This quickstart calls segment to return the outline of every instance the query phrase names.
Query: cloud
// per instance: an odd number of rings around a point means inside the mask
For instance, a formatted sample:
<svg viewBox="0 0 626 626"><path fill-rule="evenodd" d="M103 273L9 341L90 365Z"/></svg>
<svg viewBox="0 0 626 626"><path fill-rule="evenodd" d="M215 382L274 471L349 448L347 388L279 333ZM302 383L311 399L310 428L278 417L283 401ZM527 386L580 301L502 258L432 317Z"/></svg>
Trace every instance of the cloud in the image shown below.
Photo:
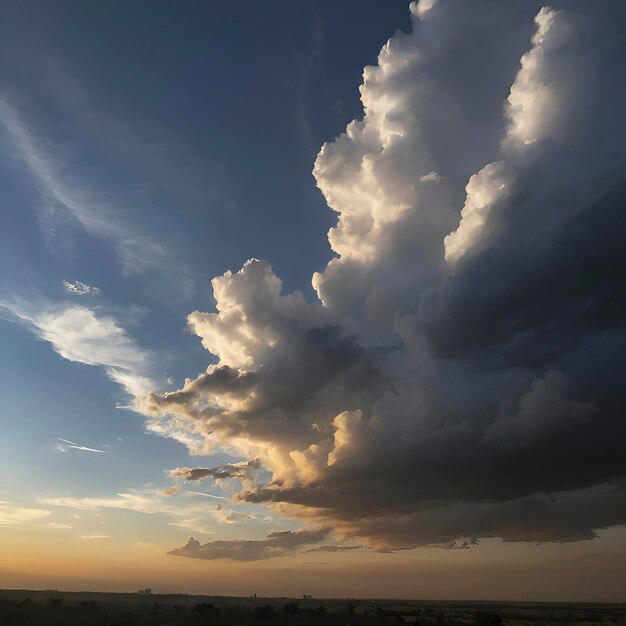
<svg viewBox="0 0 626 626"><path fill-rule="evenodd" d="M504 406L493 422L488 426L485 432L486 439L505 448L514 447L526 448L554 434L558 435L565 429L571 430L579 428L584 429L598 408L591 402L572 401L566 398L567 377L560 371L548 371L545 376L534 381L529 391L520 397L516 414L508 413Z"/></svg>
<svg viewBox="0 0 626 626"><path fill-rule="evenodd" d="M70 282L66 280L63 280L63 286L66 292L71 294L80 296L85 295L98 295L101 293L101 289L97 287L88 285L82 282L78 281Z"/></svg>
<svg viewBox="0 0 626 626"><path fill-rule="evenodd" d="M150 375L152 368L152 354L147 350L140 348L113 317L101 314L95 310L85 306L70 304L52 305L48 303L27 302L22 300L0 301L0 308L7 310L21 323L27 327L40 339L50 343L53 349L63 358L71 361L104 368L106 375L119 385L132 397L139 398L155 387Z"/></svg>
<svg viewBox="0 0 626 626"><path fill-rule="evenodd" d="M242 513L238 511L229 511L227 512L222 509L219 510L224 513L217 518L223 523L231 524L234 523L246 523L257 518L249 513Z"/></svg>
<svg viewBox="0 0 626 626"><path fill-rule="evenodd" d="M213 468L189 468L185 467L173 469L168 471L168 475L172 478L177 479L183 479L187 481L198 481L210 477L216 479L225 479L234 478L243 479L249 481L253 479L257 471L260 467L260 463L257 459L245 462L223 465Z"/></svg>
<svg viewBox="0 0 626 626"><path fill-rule="evenodd" d="M78 79L63 59L48 52L42 57L32 47L21 46L14 41L10 54L22 59L22 63L7 74L7 79L19 87L20 93L29 92L32 97L47 103L46 112L49 116L47 129L54 128L54 119L50 111L72 118L74 132L82 139L98 144L99 154L140 180L149 181L149 187L159 190L159 196L167 202L184 199L186 206L206 206L207 200L217 200L219 195L221 204L229 201L223 197L223 176L220 180L219 163L194 149L168 128L157 125L152 121L132 119L132 124L99 110L99 103Z"/></svg>
<svg viewBox="0 0 626 626"><path fill-rule="evenodd" d="M209 494L204 492L198 492L189 490L185 490L184 493L192 494L193 495L197 495L214 499L224 500L228 500L229 499L222 496L218 496L213 494Z"/></svg>
<svg viewBox="0 0 626 626"><path fill-rule="evenodd" d="M589 85L589 73L586 52L580 45L575 20L569 17L566 11L556 11L544 6L535 17L536 31L532 38L532 48L520 58L521 67L510 89L505 108L508 125L501 147L501 160L489 164L471 177L466 188L467 195L458 228L444 239L446 261L453 264L468 251L479 246L488 227L490 214L506 205L519 177L532 160L541 156L543 151L535 149L539 142L553 141L557 143L567 142L568 132L575 123L581 121L578 100L584 100L584 87Z"/></svg>
<svg viewBox="0 0 626 626"><path fill-rule="evenodd" d="M112 452L108 451L91 448L60 438L57 439L61 444L56 444L55 449L61 452L67 452L68 449L74 449L82 451L97 453L106 454L112 454Z"/></svg>
<svg viewBox="0 0 626 626"><path fill-rule="evenodd" d="M86 540L92 540L107 539L111 537L108 535L80 535L80 538Z"/></svg>
<svg viewBox="0 0 626 626"><path fill-rule="evenodd" d="M40 509L15 506L8 502L0 501L0 526L12 527L17 526L46 517L51 514L49 511Z"/></svg>
<svg viewBox="0 0 626 626"><path fill-rule="evenodd" d="M214 502L200 501L193 496L200 495L226 502L228 498L201 493L174 490L140 489L116 494L109 497L72 497L68 496L56 497L41 497L36 500L45 506L63 507L83 511L98 511L105 509L128 511L148 515L164 515L168 520L167 524L198 533L213 534L215 524L245 522L257 519L249 513L220 505L216 508ZM235 504L235 506L249 508L249 505Z"/></svg>
<svg viewBox="0 0 626 626"><path fill-rule="evenodd" d="M157 277L162 288L166 282L170 292L180 298L189 297L193 284L177 257L167 249L163 242L126 222L121 216L121 211L103 199L102 194L91 191L83 184L73 179L63 171L58 155L49 153L45 146L50 141L36 136L32 128L24 122L20 113L5 95L0 94L0 121L6 130L12 146L11 154L25 169L42 200L48 225L45 233L49 238L53 238L60 215L64 218L70 217L90 235L114 245L125 276L140 277L149 287Z"/></svg>
<svg viewBox="0 0 626 626"><path fill-rule="evenodd" d="M423 182L431 182L436 183L441 181L442 177L436 172L432 171L427 174L425 174L420 177L420 181Z"/></svg>
<svg viewBox="0 0 626 626"><path fill-rule="evenodd" d="M365 68L360 92L365 114L319 151L312 174L338 221L327 236L335 257L311 279L318 298L308 302L299 291L288 294L267 261L251 259L237 272L230 271L212 281L216 310L190 312L188 326L218 362L177 390L150 394L142 408L148 416L189 437L192 452L222 450L243 459L256 458L271 477L244 484L235 498L332 530L337 537L382 551L427 546L451 549L468 548L483 538L497 537L507 541L579 541L593 538L597 529L625 523L626 476L623 381L626 347L624 268L626 126L617 122L626 103L624 73L626 8L613 4L558 3L548 8L535 1L509 4L506 11L494 11L494 3L441 2L412 3L413 32L395 34L382 49L376 66ZM177 550L190 556L248 549L246 542L192 543ZM262 544L252 544L253 554L267 555ZM179 468L180 478L194 475L189 468Z"/></svg>
<svg viewBox="0 0 626 626"><path fill-rule="evenodd" d="M204 534L214 534L214 530L206 526L204 522L198 518L189 518L181 517L174 521L168 523L169 526L173 526L197 533Z"/></svg>
<svg viewBox="0 0 626 626"><path fill-rule="evenodd" d="M332 544L319 546L305 551L308 552L343 552L355 550L360 548L363 546L355 545L348 545Z"/></svg>
<svg viewBox="0 0 626 626"><path fill-rule="evenodd" d="M47 524L48 529L49 528L56 529L70 529L75 528L71 525L61 523L51 522Z"/></svg>
<svg viewBox="0 0 626 626"><path fill-rule="evenodd" d="M193 511L209 512L213 508L208 505L190 505L186 503L182 506L172 502L170 497L165 497L158 491L146 489L124 493L120 493L111 497L42 497L37 500L41 503L52 506L60 506L83 510L95 511L105 508L127 510L148 514L162 513L175 516L183 514L189 514Z"/></svg>
<svg viewBox="0 0 626 626"><path fill-rule="evenodd" d="M172 555L206 560L225 559L240 561L252 561L287 556L294 554L303 546L318 543L328 536L329 528L314 530L278 531L270 532L264 540L219 540L201 544L191 536L185 545L167 553Z"/></svg>

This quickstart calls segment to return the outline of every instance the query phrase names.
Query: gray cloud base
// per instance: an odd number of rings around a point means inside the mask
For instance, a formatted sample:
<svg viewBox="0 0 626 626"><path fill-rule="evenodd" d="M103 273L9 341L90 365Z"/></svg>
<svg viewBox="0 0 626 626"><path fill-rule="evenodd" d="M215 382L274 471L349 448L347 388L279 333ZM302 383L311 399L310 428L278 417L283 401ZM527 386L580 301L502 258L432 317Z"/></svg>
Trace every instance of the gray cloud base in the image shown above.
<svg viewBox="0 0 626 626"><path fill-rule="evenodd" d="M330 530L325 528L311 531L304 530L294 531L272 531L264 540L219 540L201 544L191 536L185 545L169 552L171 555L210 560L219 559L227 559L241 561L252 561L292 555L304 546L317 543L328 536Z"/></svg>

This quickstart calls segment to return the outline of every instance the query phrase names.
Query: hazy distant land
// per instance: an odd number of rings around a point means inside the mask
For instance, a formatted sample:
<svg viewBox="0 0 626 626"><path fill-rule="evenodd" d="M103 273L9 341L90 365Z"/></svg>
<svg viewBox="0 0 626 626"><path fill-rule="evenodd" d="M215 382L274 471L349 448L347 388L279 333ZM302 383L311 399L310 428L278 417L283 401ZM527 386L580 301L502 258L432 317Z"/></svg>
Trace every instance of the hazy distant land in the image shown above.
<svg viewBox="0 0 626 626"><path fill-rule="evenodd" d="M269 598L189 595L184 594L132 593L113 593L12 590L0 590L0 622L1 626L78 625L93 626L144 625L179 626L188 625L211 625L220 626L262 624L301 626L316 624L367 626L394 623L425 624L508 624L518 626L531 624L535 626L553 624L626 624L626 604L495 602L338 599L319 599L308 596L300 598L275 597Z"/></svg>

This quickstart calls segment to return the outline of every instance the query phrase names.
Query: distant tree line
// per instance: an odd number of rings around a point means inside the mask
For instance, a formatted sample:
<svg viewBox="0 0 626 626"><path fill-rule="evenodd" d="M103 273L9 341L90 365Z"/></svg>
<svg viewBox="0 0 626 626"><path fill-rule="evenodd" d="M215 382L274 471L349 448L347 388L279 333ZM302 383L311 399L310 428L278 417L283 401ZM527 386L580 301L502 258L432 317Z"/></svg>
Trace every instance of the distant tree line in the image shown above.
<svg viewBox="0 0 626 626"><path fill-rule="evenodd" d="M59 597L52 597L39 603L27 597L21 599L0 597L0 626L287 626L377 626L404 623L424 626L428 624L494 626L535 623L548 624L600 624L625 623L626 610L617 609L591 612L580 607L576 610L549 611L530 608L526 611L509 610L504 621L502 616L489 610L473 609L457 605L427 607L374 605L356 601L319 603L307 596L303 603L293 600L280 603L266 603L259 599L248 604L236 603L185 602L185 596L152 596L148 599L140 594L135 598L126 595L123 600L100 602L82 599L72 602Z"/></svg>

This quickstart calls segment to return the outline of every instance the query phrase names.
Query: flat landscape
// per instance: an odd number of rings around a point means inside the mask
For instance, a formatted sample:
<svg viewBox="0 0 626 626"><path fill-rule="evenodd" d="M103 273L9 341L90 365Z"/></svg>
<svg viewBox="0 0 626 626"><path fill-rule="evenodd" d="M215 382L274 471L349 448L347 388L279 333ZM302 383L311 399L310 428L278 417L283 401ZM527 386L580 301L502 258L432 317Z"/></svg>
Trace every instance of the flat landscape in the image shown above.
<svg viewBox="0 0 626 626"><path fill-rule="evenodd" d="M139 593L112 593L12 590L0 590L0 624L4 626L67 625L180 625L209 624L217 626L243 625L259 623L301 625L315 624L350 625L368 625L398 623L423 624L508 624L518 626L529 624L537 626L555 624L626 624L626 604L570 603L541 603L393 600L293 598L272 598Z"/></svg>

